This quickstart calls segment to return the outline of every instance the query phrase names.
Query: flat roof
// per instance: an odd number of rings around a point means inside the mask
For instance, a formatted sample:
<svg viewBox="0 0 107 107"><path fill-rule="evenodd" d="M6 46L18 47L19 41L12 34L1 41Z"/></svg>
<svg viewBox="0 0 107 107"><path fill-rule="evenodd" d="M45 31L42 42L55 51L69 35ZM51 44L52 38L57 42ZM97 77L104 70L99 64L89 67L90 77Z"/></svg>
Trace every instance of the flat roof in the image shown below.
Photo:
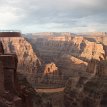
<svg viewBox="0 0 107 107"><path fill-rule="evenodd" d="M21 32L17 31L7 30L3 30L1 31L0 29L0 37L21 37Z"/></svg>

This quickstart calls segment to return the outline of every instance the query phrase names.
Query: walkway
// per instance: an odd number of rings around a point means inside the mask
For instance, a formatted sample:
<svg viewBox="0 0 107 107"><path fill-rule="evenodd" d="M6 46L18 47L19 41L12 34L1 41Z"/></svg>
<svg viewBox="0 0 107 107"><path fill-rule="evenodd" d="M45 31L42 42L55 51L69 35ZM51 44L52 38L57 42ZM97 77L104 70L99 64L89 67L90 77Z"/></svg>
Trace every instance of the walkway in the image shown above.
<svg viewBox="0 0 107 107"><path fill-rule="evenodd" d="M52 93L63 92L64 90L64 88L54 88L52 89L36 89L35 88L36 92L41 93Z"/></svg>

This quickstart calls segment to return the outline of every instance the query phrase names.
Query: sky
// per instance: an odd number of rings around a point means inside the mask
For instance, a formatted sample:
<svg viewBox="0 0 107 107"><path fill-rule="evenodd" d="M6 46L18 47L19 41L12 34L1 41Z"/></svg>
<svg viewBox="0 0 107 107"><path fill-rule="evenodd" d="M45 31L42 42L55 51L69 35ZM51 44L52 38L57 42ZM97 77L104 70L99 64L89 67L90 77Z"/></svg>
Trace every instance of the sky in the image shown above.
<svg viewBox="0 0 107 107"><path fill-rule="evenodd" d="M107 0L0 0L0 30L10 30L8 29L16 30L20 30L25 33L38 32L106 32L107 30Z"/></svg>

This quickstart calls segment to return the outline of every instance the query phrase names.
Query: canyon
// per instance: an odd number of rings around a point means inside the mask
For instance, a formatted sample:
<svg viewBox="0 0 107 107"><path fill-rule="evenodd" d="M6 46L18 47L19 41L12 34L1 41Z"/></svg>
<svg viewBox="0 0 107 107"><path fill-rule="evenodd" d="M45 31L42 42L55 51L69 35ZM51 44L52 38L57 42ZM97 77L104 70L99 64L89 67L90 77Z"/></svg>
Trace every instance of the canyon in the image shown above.
<svg viewBox="0 0 107 107"><path fill-rule="evenodd" d="M1 85L0 91L0 106L7 107L11 107L7 103L3 103L3 97L6 102L13 104L13 107L71 107L106 107L107 97L107 69L107 33L95 33L77 34L65 32L66 33L45 32L47 33L42 33L28 34L19 36L9 37L9 35L4 37L0 36L0 58L2 62L0 62L0 87ZM10 96L12 96L11 100L6 96L4 96L7 91ZM14 65L14 70L8 70ZM14 96L18 97L18 105L17 102ZM7 62L6 65L7 68L5 68L5 63L3 62ZM3 72L8 71L7 75ZM10 82L12 84L9 87ZM10 56L13 58L11 60ZM4 93L3 96L1 93ZM5 83L5 88L4 86Z"/></svg>
<svg viewBox="0 0 107 107"><path fill-rule="evenodd" d="M33 34L32 38L34 36L34 39L30 38L26 39L31 43L33 48L40 60L42 65L51 65L51 63L55 63L55 69L57 66L57 70L50 69L52 67L49 67L47 74L44 69L43 72L42 70L43 75L48 75L48 82L46 80L46 85L49 81L52 85L53 84L52 80L53 81L60 79L63 84L59 87L64 87L64 92L60 93L62 94L56 97L64 96L62 97L65 99L62 99L63 103L58 106L59 107L67 107L69 104L69 107L106 107L107 97L106 98L107 91L106 87L107 79L106 73L107 73L106 67L107 57L107 34L105 33L96 33L80 34L76 35L72 34L67 34L57 35L53 33L47 33L45 34L38 34L35 36ZM54 95L51 95L52 99L52 102L54 98L55 93ZM40 92L41 94L41 91L46 93L45 90L41 89ZM57 78L51 79L56 76L57 74ZM51 85L50 87L48 83L49 88L53 88L52 87ZM45 80L45 76L41 76L44 77L44 82ZM53 104L51 104L55 106L54 107L58 107ZM53 70L53 74L51 71ZM58 81L57 84L59 84Z"/></svg>
<svg viewBox="0 0 107 107"><path fill-rule="evenodd" d="M39 58L40 59L42 64L48 64L54 62L58 68L57 72L60 72L58 73L65 76L70 75L75 75L75 76L86 73L86 71L85 73L88 63L92 58L98 60L105 59L106 53L105 45L104 45L101 43L89 41L86 37L78 36L71 36L67 35L59 36L51 36L51 35L47 37L37 37L37 38L33 40L34 39L29 39L27 40L31 43L34 50L37 54Z"/></svg>

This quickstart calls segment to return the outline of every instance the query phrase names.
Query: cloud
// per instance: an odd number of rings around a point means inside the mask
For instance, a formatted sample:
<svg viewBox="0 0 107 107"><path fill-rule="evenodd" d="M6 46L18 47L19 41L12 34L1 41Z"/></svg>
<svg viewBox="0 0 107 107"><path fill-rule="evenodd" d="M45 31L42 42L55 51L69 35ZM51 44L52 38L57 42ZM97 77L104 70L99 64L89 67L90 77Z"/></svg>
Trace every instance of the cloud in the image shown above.
<svg viewBox="0 0 107 107"><path fill-rule="evenodd" d="M9 29L7 28L14 29L19 29L25 32L48 31L69 31L73 32L73 30L78 32L82 30L89 31L93 30L92 29L92 28L97 31L106 31L107 25L107 8L106 3L107 5L107 0L0 0L0 26L2 26L2 29Z"/></svg>

